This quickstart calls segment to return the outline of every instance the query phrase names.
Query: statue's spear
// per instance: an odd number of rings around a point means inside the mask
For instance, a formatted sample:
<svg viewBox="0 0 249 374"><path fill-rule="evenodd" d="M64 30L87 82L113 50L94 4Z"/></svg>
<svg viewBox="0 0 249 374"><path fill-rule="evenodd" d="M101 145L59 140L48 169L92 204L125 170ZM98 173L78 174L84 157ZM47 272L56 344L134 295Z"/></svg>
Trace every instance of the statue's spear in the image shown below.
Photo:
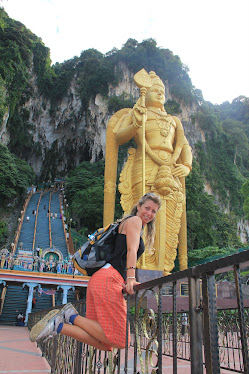
<svg viewBox="0 0 249 374"><path fill-rule="evenodd" d="M134 77L134 80L136 84L140 89L141 101L141 106L145 108L145 96L148 88L149 89L152 85L152 81L150 76L146 71L144 68L137 72ZM142 115L142 197L145 193L145 129L146 115L144 112Z"/></svg>
<svg viewBox="0 0 249 374"><path fill-rule="evenodd" d="M152 85L152 81L150 76L146 71L144 68L137 72L134 77L134 80L136 84L140 89L141 101L141 106L145 108L145 96L148 88L149 89ZM145 132L146 114L142 112L142 197L145 193ZM142 264L141 268L146 270L145 257L145 253L143 253L142 258Z"/></svg>

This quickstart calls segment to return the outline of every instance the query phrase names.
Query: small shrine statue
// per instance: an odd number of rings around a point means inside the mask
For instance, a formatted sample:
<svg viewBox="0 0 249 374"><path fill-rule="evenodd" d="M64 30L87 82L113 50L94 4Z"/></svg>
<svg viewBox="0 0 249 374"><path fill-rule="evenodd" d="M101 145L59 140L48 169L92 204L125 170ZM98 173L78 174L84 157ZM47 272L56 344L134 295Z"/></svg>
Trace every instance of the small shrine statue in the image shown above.
<svg viewBox="0 0 249 374"><path fill-rule="evenodd" d="M3 253L2 252L1 259L1 268L3 269L5 265L6 257L7 256Z"/></svg>
<svg viewBox="0 0 249 374"><path fill-rule="evenodd" d="M11 270L12 268L13 258L11 254L9 254L8 261L8 269Z"/></svg>
<svg viewBox="0 0 249 374"><path fill-rule="evenodd" d="M143 69L134 76L135 82L140 89L140 97L132 109L121 109L111 117L107 127L106 142L104 203L104 226L114 221L114 213L117 167L118 147L132 139L136 142L136 148L129 149L129 157L120 176L119 190L121 194L121 204L125 213L130 212L131 208L141 197L145 193L153 192L159 195L162 201L162 206L156 218L156 236L153 248L146 248L145 256L141 257L137 266L146 269L162 270L166 276L173 270L178 247L180 270L187 269L186 205L185 198L185 177L190 173L192 166L192 155L190 146L184 134L184 130L181 122L177 117L167 114L164 106L165 102L165 86L161 79L152 70L149 74Z"/></svg>
<svg viewBox="0 0 249 374"><path fill-rule="evenodd" d="M36 271L37 271L38 267L38 256L36 256L34 257L33 270Z"/></svg>
<svg viewBox="0 0 249 374"><path fill-rule="evenodd" d="M59 261L57 261L57 270L56 268L57 272L57 273L61 273L61 262Z"/></svg>
<svg viewBox="0 0 249 374"><path fill-rule="evenodd" d="M42 272L44 271L45 261L42 259L40 262L40 266L39 271Z"/></svg>

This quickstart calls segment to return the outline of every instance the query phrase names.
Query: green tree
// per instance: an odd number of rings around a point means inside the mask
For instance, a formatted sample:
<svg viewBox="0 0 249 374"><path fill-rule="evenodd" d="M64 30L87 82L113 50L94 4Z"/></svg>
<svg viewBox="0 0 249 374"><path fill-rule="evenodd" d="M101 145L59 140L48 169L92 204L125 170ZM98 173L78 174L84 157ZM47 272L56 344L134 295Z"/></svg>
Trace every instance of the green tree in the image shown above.
<svg viewBox="0 0 249 374"><path fill-rule="evenodd" d="M103 226L103 211L104 189L104 161L100 161L93 163L85 161L83 162L73 170L70 173L66 180L65 188L65 192L71 215L77 227L77 229L84 233L84 235L94 232L98 228ZM119 201L120 194L116 192L115 219L120 218L122 214L122 210Z"/></svg>
<svg viewBox="0 0 249 374"><path fill-rule="evenodd" d="M100 185L98 185L99 180L96 180L96 186L92 186L80 191L76 192L72 200L71 208L72 214L73 219L77 219L79 223L80 227L85 227L90 232L94 232L98 228L103 226L103 183Z"/></svg>
<svg viewBox="0 0 249 374"><path fill-rule="evenodd" d="M85 161L78 166L71 172L66 180L65 191L66 197L69 204L71 214L74 222L77 222L78 229L85 227L89 232L94 231L103 224L103 205L104 171L104 162L102 161L95 163L91 163Z"/></svg>
<svg viewBox="0 0 249 374"><path fill-rule="evenodd" d="M225 102L219 106L215 106L217 112L221 120L223 121L227 119L231 119L237 121L239 121L247 125L247 135L249 138L249 129L248 125L249 121L249 98L244 96L239 96L233 100L231 104L229 102Z"/></svg>
<svg viewBox="0 0 249 374"><path fill-rule="evenodd" d="M1 220L0 221L0 249L6 242L6 241L8 233L7 223L5 221Z"/></svg>
<svg viewBox="0 0 249 374"><path fill-rule="evenodd" d="M0 130L1 128L1 124L3 120L4 115L7 113L8 109L6 94L6 89L4 81L0 74Z"/></svg>
<svg viewBox="0 0 249 374"><path fill-rule="evenodd" d="M1 201L4 205L10 202L14 198L19 196L24 193L26 189L34 180L34 174L33 170L26 162L19 159L9 152L8 148L0 144L0 195Z"/></svg>
<svg viewBox="0 0 249 374"><path fill-rule="evenodd" d="M199 165L194 160L192 172L186 179L187 216L188 248L190 251L200 249L209 246L217 246L220 248L227 246L238 246L240 243L236 233L236 222L229 216L223 213L215 203L213 196L207 194L204 190L204 179L201 174Z"/></svg>
<svg viewBox="0 0 249 374"><path fill-rule="evenodd" d="M205 263L223 257L236 253L237 251L236 249L232 247L228 247L220 248L216 246L209 246L201 249L197 249L193 251L190 251L188 255L188 263L189 267L195 266L199 264Z"/></svg>
<svg viewBox="0 0 249 374"><path fill-rule="evenodd" d="M235 121L231 119L226 119L222 124L223 129L227 136L227 145L228 153L232 154L234 164L238 165L243 171L243 166L246 167L248 166L249 150L249 143L248 138L246 134L246 127L243 123L239 121Z"/></svg>
<svg viewBox="0 0 249 374"><path fill-rule="evenodd" d="M110 58L105 58L102 53L94 49L89 49L81 53L77 67L78 72L79 76L78 83L78 92L82 102L83 109L86 109L90 99L95 96L99 93L105 96L108 94L108 84L115 82L114 66Z"/></svg>

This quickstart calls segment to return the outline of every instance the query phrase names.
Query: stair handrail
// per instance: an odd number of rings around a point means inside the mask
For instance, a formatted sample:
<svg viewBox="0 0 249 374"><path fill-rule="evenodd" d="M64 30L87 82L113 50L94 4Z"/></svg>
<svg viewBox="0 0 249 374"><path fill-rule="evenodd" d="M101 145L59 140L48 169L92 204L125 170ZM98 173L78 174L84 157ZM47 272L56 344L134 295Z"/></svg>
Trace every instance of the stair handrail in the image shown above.
<svg viewBox="0 0 249 374"><path fill-rule="evenodd" d="M1 293L0 302L0 316L2 313L3 308L6 295L7 289L8 286L6 286L6 282L3 283L3 288Z"/></svg>
<svg viewBox="0 0 249 374"><path fill-rule="evenodd" d="M20 234L23 222L26 210L30 200L34 192L33 193L33 188L29 193L25 200L25 202L23 206L22 214L21 219L19 222L17 230L15 234L14 245L12 250L13 254L14 257L15 255L16 249Z"/></svg>
<svg viewBox="0 0 249 374"><path fill-rule="evenodd" d="M63 228L66 241L67 248L68 254L69 252L69 246L68 242L67 233L65 226L64 215L62 210L61 195L60 193L59 197L60 205L60 210L62 217Z"/></svg>
<svg viewBox="0 0 249 374"><path fill-rule="evenodd" d="M52 248L52 240L51 225L51 202L52 194L55 192L50 192L49 205L49 236L50 248Z"/></svg>
<svg viewBox="0 0 249 374"><path fill-rule="evenodd" d="M36 231L37 225L38 215L39 207L41 199L43 192L42 190L37 204L36 216L35 223L34 233L33 240L32 251L34 251L36 236Z"/></svg>

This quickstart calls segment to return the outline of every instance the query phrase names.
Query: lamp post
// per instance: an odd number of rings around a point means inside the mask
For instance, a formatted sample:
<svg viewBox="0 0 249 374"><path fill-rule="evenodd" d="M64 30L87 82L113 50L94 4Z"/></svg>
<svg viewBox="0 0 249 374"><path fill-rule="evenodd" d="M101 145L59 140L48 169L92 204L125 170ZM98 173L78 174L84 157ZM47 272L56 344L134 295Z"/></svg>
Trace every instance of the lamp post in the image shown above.
<svg viewBox="0 0 249 374"><path fill-rule="evenodd" d="M71 231L72 218L70 218L70 229Z"/></svg>

